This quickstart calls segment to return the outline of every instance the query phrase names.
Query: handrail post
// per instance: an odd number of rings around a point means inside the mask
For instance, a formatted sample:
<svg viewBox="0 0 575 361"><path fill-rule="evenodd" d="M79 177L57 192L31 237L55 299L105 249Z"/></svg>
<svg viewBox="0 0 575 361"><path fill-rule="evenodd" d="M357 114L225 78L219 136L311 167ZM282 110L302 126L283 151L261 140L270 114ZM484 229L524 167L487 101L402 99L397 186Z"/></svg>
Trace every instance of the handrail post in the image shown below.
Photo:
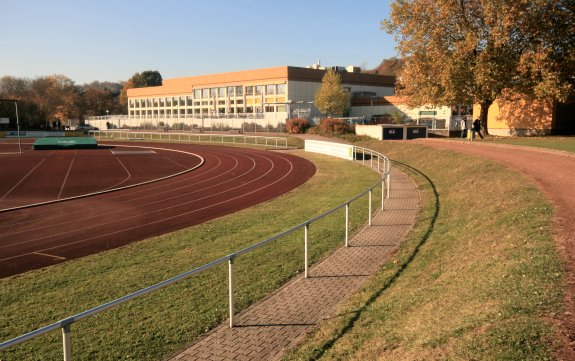
<svg viewBox="0 0 575 361"><path fill-rule="evenodd" d="M346 203L345 212L345 246L348 247L349 245L349 203L350 202Z"/></svg>
<svg viewBox="0 0 575 361"><path fill-rule="evenodd" d="M230 328L233 328L234 324L234 258L230 258L229 261L229 322Z"/></svg>
<svg viewBox="0 0 575 361"><path fill-rule="evenodd" d="M385 182L382 178L381 185L381 209L383 212L384 208L385 192Z"/></svg>
<svg viewBox="0 0 575 361"><path fill-rule="evenodd" d="M386 177L387 178L386 183L387 187L386 198L389 199L390 199L390 187L391 177L391 173L389 170L388 173Z"/></svg>
<svg viewBox="0 0 575 361"><path fill-rule="evenodd" d="M309 228L309 224L306 224L304 228L304 278L308 278L308 238Z"/></svg>
<svg viewBox="0 0 575 361"><path fill-rule="evenodd" d="M63 357L64 361L72 361L72 355L71 334L71 324L66 324L60 329L62 329L63 349Z"/></svg>
<svg viewBox="0 0 575 361"><path fill-rule="evenodd" d="M371 226L372 224L372 195L373 189L370 189L369 192L369 200L368 205L369 209L368 210L368 225Z"/></svg>
<svg viewBox="0 0 575 361"><path fill-rule="evenodd" d="M373 150L370 150L370 168L373 168Z"/></svg>

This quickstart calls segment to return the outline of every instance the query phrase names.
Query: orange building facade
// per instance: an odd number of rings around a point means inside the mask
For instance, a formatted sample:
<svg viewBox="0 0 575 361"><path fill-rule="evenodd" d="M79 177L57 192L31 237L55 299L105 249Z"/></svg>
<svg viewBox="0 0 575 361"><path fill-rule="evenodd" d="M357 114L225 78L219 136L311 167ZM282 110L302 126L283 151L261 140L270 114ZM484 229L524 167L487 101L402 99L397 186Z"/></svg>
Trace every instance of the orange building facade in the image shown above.
<svg viewBox="0 0 575 361"><path fill-rule="evenodd" d="M285 123L286 119L301 116L308 118L317 117L321 115L313 103L315 92L321 84L325 69L318 69L284 66L280 67L180 78L165 79L162 86L128 89L128 123L157 122L161 121L165 124L184 123L196 127L207 127L214 122L225 123L233 127L234 120L239 119L234 124L244 121L270 125L274 127L279 123ZM336 68L341 77L342 86L351 93L368 93L377 96L388 96L394 94L395 77L361 73L357 67Z"/></svg>

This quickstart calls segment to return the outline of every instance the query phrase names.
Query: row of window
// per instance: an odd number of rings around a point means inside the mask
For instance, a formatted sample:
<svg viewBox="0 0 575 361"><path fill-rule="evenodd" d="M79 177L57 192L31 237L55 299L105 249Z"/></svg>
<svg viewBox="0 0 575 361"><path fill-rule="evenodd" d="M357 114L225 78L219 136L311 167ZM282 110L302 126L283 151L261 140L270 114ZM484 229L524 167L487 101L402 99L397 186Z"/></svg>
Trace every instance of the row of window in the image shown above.
<svg viewBox="0 0 575 361"><path fill-rule="evenodd" d="M130 110L130 116L141 116L150 118L165 117L163 116L172 117L184 117L202 115L225 114L229 114L262 113L262 107L255 107L249 106L247 107L233 107L231 108L219 107L215 109L204 108L198 109L175 109L172 111L171 109L147 110ZM285 105L280 105L276 106L270 105L266 105L264 111L267 113L286 112L286 108Z"/></svg>
<svg viewBox="0 0 575 361"><path fill-rule="evenodd" d="M192 95L176 97L137 99L130 99L130 108L160 107L183 106L194 106L207 105L205 101L198 101L202 99L227 98L248 96L279 95L285 95L285 84L271 84L269 85L245 86L235 86L194 89Z"/></svg>

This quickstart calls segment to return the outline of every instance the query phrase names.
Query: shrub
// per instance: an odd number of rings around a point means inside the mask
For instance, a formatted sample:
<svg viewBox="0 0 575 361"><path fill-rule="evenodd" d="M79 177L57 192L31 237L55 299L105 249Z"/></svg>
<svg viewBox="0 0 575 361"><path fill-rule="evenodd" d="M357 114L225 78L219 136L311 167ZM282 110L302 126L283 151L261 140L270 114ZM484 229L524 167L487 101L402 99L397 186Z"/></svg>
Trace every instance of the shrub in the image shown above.
<svg viewBox="0 0 575 361"><path fill-rule="evenodd" d="M309 128L309 123L306 119L302 118L292 118L294 119L289 119L286 123L286 132L289 134L299 134L304 133L307 128Z"/></svg>
<svg viewBox="0 0 575 361"><path fill-rule="evenodd" d="M351 127L342 119L326 118L320 120L320 130L327 133L342 134L351 133L352 131Z"/></svg>

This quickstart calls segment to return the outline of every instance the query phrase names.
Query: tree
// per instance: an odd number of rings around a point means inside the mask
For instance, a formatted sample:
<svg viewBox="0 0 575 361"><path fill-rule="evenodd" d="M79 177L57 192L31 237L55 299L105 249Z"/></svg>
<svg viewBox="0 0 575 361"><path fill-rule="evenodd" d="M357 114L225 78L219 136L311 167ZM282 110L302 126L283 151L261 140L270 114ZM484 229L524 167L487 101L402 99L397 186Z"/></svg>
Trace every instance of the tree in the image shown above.
<svg viewBox="0 0 575 361"><path fill-rule="evenodd" d="M411 106L475 103L481 105L480 120L487 131L487 110L496 98L519 94L557 101L567 101L575 92L575 18L575 2L568 0L527 1L471 0L467 1L435 0L398 0L393 3L390 18L382 22L382 27L390 33L395 33L399 51L406 61L399 78L398 95L407 97Z"/></svg>
<svg viewBox="0 0 575 361"><path fill-rule="evenodd" d="M349 98L349 94L342 88L340 75L329 68L322 78L322 83L315 93L314 99L314 103L321 113L330 116L339 115L343 115L345 111L349 106L350 101Z"/></svg>
<svg viewBox="0 0 575 361"><path fill-rule="evenodd" d="M79 101L79 91L72 80L62 75L51 75L49 76L41 77L34 79L31 83L31 100L38 108L37 121L42 123L51 122L57 119L62 123L66 121L70 118L77 118L81 115L78 107Z"/></svg>
<svg viewBox="0 0 575 361"><path fill-rule="evenodd" d="M119 102L126 110L128 99L127 94L127 90L132 88L136 88L152 86L162 86L163 80L161 74L157 71L152 71L148 70L141 73L136 73L127 81L123 84L124 86L120 94L119 98Z"/></svg>

